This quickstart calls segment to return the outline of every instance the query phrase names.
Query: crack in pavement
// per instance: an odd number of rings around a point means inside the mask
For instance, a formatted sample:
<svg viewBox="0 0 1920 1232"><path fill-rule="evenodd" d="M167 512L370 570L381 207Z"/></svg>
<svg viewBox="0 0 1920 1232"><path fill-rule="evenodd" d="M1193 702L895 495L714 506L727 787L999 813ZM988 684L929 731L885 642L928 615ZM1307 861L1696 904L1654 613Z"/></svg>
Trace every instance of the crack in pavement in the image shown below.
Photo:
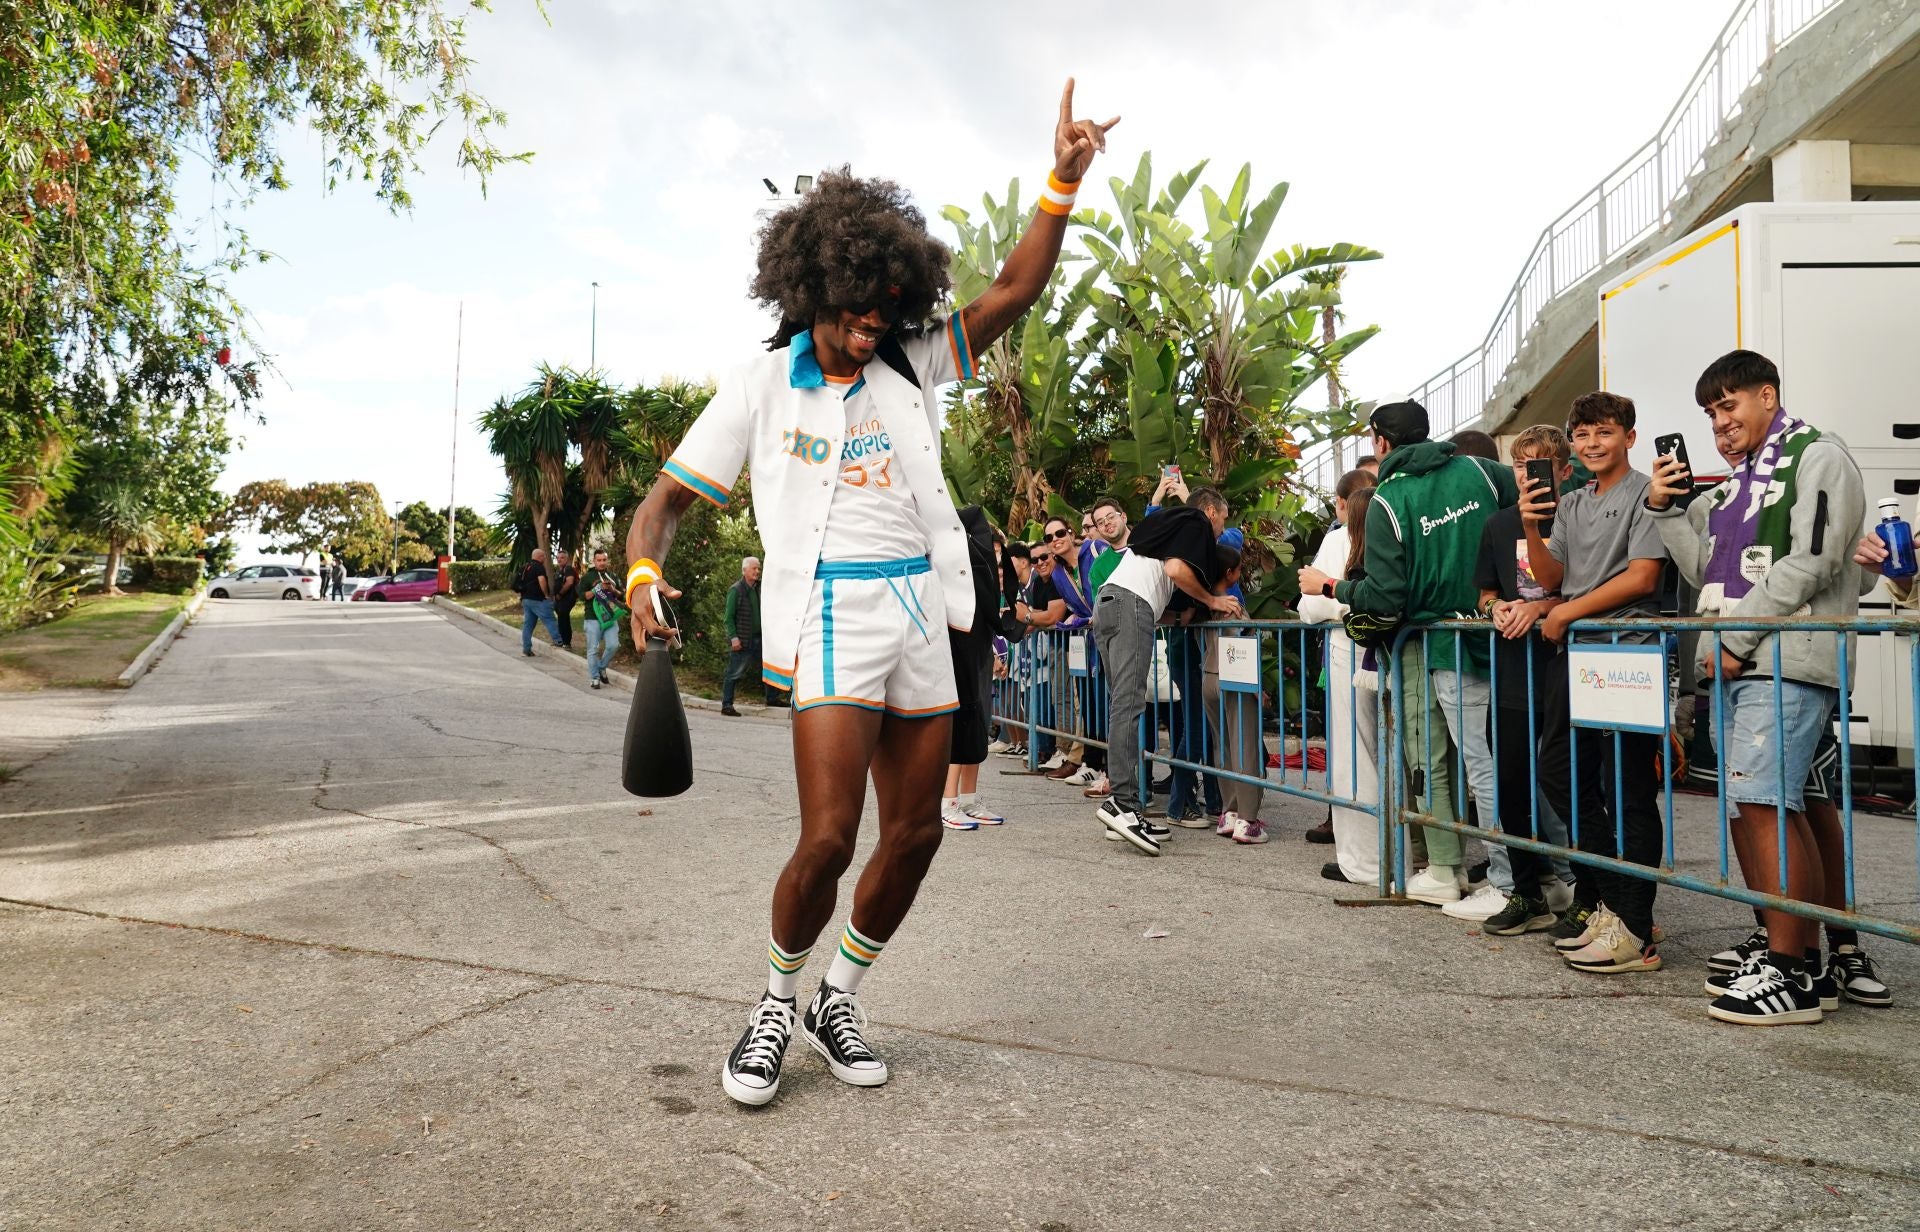
<svg viewBox="0 0 1920 1232"><path fill-rule="evenodd" d="M488 744L508 749L528 751L537 751L570 756L617 756L617 750L603 750L558 748L520 743L451 732L444 729L428 715L415 714L407 716L441 737Z"/></svg>
<svg viewBox="0 0 1920 1232"><path fill-rule="evenodd" d="M356 816L368 820L462 835L476 840L495 850L516 874L545 901L550 902L561 916L573 923L603 936L607 935L605 931L574 914L554 891L523 865L517 856L497 840L481 832L460 826L377 815L326 802L333 761L329 758L323 761L322 772L311 803L317 809Z"/></svg>
<svg viewBox="0 0 1920 1232"><path fill-rule="evenodd" d="M1689 1136L1479 1105L1397 1091L1377 1091L1312 1082L1254 1076L1170 1061L1147 1061L1134 1057L873 1019L875 1025L925 1038L1002 1049L1065 1060L1118 1066L1157 1075L1237 1083L1290 1094L1369 1102L1391 1108L1415 1108L1447 1114L1483 1116L1555 1130L1568 1130L1662 1146L1686 1148L1798 1172L1808 1168L1920 1189L1920 1172L1900 1172L1843 1161L1777 1153ZM270 945L519 976L548 982L548 987L527 990L522 996L560 986L607 987L717 1006L746 1010L758 1001L632 981L483 963L470 960L276 936L223 927L157 920L73 906L0 896L0 904L35 910L74 915L118 924L175 929Z"/></svg>
<svg viewBox="0 0 1920 1232"><path fill-rule="evenodd" d="M144 1161L140 1168L148 1167L212 1138L228 1133L246 1122L347 1072L426 1039L445 1029L492 1013L532 996L566 986L572 982L562 978L549 978L536 986L465 1009L398 1038L337 1061L310 1078L276 1094L264 1102L240 1112L223 1124L172 1143ZM95 1200L122 1195L141 1180L137 1172L120 1182L93 1195Z"/></svg>

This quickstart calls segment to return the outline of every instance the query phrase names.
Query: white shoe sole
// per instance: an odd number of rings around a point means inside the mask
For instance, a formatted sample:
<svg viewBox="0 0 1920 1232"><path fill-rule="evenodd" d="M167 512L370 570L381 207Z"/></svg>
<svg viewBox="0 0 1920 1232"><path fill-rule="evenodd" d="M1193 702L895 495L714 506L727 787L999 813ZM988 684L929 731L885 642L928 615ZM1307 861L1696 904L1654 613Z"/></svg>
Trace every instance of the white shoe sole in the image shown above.
<svg viewBox="0 0 1920 1232"><path fill-rule="evenodd" d="M1505 906L1504 900L1495 910L1485 912L1479 903L1469 907L1467 900L1463 899L1442 905L1442 911L1447 917L1469 922L1482 922L1494 918Z"/></svg>
<svg viewBox="0 0 1920 1232"><path fill-rule="evenodd" d="M1443 890L1431 891L1419 891L1409 888L1407 892L1407 897L1414 901L1443 907L1449 904L1459 902L1461 897L1456 889L1450 897Z"/></svg>
<svg viewBox="0 0 1920 1232"><path fill-rule="evenodd" d="M822 1057L833 1076L847 1084L862 1087L874 1087L885 1084L890 1076L883 1062L877 1069L855 1069L841 1065L830 1056L827 1049L814 1035L803 1028L800 1033L811 1047Z"/></svg>
<svg viewBox="0 0 1920 1232"><path fill-rule="evenodd" d="M1709 1005L1708 1014L1716 1020L1738 1025L1773 1026L1819 1024L1823 1018L1823 1012L1818 1008L1800 1009L1778 1014L1759 1016L1744 1015L1722 1010L1715 1006Z"/></svg>
<svg viewBox="0 0 1920 1232"><path fill-rule="evenodd" d="M723 1063L721 1078L723 1090L727 1096L741 1104L754 1107L763 1106L773 1100L778 1092L780 1083L777 1079L771 1086L764 1088L754 1087L739 1083Z"/></svg>
<svg viewBox="0 0 1920 1232"><path fill-rule="evenodd" d="M1124 823L1100 813L1100 820L1107 830L1107 837L1127 842L1149 855L1157 857L1160 853L1159 845L1152 840L1136 834L1127 828Z"/></svg>

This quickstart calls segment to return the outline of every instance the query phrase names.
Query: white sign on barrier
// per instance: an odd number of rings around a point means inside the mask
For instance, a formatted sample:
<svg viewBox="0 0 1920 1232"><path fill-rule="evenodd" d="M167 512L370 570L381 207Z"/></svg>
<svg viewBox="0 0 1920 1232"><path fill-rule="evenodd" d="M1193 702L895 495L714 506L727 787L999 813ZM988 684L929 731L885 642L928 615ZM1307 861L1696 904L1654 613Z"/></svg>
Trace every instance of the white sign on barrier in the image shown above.
<svg viewBox="0 0 1920 1232"><path fill-rule="evenodd" d="M1073 635L1068 638L1068 667L1071 675L1083 677L1088 675L1087 640L1084 635Z"/></svg>
<svg viewBox="0 0 1920 1232"><path fill-rule="evenodd" d="M1222 636L1219 640L1220 687L1226 691L1258 692L1261 688L1259 654L1259 639L1255 637L1234 637Z"/></svg>
<svg viewBox="0 0 1920 1232"><path fill-rule="evenodd" d="M1659 643L1587 645L1576 643L1568 649L1568 688L1571 720L1574 725L1599 729L1664 734L1667 730L1667 672L1665 648Z"/></svg>

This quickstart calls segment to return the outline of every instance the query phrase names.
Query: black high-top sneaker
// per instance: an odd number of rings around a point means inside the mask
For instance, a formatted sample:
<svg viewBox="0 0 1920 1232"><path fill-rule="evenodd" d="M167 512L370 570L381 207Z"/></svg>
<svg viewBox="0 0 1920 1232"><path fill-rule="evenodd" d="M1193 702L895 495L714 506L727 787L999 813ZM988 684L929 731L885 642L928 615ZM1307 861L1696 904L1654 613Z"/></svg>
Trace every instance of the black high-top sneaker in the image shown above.
<svg viewBox="0 0 1920 1232"><path fill-rule="evenodd" d="M857 1004L855 994L837 989L823 980L804 1014L801 1029L804 1038L825 1060L834 1076L847 1083L859 1086L879 1086L889 1079L888 1069L867 1044L862 1033L866 1023L865 1011Z"/></svg>
<svg viewBox="0 0 1920 1232"><path fill-rule="evenodd" d="M767 995L754 1007L749 1023L723 1067L722 1088L728 1096L745 1105L760 1106L770 1102L777 1094L784 1055L795 1021L794 1002Z"/></svg>

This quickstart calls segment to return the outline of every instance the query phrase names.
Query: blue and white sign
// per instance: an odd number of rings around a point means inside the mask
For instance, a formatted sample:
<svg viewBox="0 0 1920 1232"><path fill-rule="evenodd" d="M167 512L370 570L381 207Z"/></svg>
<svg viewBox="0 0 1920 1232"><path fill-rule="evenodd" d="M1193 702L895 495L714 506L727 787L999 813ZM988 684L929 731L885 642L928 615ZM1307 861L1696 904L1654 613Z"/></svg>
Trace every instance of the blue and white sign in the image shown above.
<svg viewBox="0 0 1920 1232"><path fill-rule="evenodd" d="M1077 677L1088 677L1087 639L1085 635L1073 635L1068 638L1068 666L1070 674Z"/></svg>
<svg viewBox="0 0 1920 1232"><path fill-rule="evenodd" d="M1664 735L1668 728L1667 701L1668 697L1667 658L1661 644L1572 644L1567 651L1568 690L1571 720L1574 726Z"/></svg>
<svg viewBox="0 0 1920 1232"><path fill-rule="evenodd" d="M1222 636L1219 640L1220 686L1223 691L1259 693L1261 689L1259 642L1258 637L1234 637Z"/></svg>

